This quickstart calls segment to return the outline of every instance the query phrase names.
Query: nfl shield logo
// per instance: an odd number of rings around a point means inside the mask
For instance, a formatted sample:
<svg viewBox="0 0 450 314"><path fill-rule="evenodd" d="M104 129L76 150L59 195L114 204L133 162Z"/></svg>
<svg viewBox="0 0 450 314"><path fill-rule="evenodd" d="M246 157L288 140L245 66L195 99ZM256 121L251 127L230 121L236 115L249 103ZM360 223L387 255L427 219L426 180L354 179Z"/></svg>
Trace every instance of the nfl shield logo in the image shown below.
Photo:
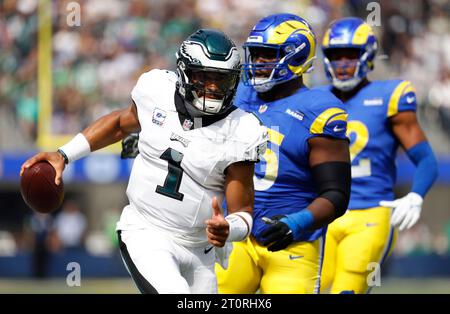
<svg viewBox="0 0 450 314"><path fill-rule="evenodd" d="M167 115L167 114L165 111L158 108L155 108L153 112L152 122L156 124L162 126L164 122Z"/></svg>
<svg viewBox="0 0 450 314"><path fill-rule="evenodd" d="M185 119L183 123L183 129L187 131L188 130L190 130L193 125L193 122L189 119Z"/></svg>

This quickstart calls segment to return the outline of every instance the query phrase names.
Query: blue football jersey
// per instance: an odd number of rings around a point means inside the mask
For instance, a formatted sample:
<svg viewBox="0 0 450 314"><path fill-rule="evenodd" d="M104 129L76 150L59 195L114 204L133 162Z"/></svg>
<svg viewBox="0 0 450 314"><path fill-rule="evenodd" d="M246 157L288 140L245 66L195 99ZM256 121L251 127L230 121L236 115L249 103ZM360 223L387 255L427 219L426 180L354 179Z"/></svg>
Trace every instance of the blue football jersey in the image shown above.
<svg viewBox="0 0 450 314"><path fill-rule="evenodd" d="M349 209L364 209L379 206L380 200L394 200L393 188L396 180L396 166L395 159L399 143L391 130L389 118L403 111L416 111L416 97L414 89L410 82L401 80L372 81L360 90L357 94L345 103L345 107L348 113L348 135L351 142L350 149L352 164L352 180L351 197ZM332 86L325 86L316 89L323 90L331 90Z"/></svg>
<svg viewBox="0 0 450 314"><path fill-rule="evenodd" d="M269 137L268 147L260 163L255 165L255 196L253 236L261 243L261 233L268 226L260 219L265 216L270 217L278 215L284 215L300 211L306 208L317 196L309 164L309 151L308 140L313 137L324 136L346 140L347 114L341 101L328 91L312 90L305 87L288 97L268 103L260 99L254 89L240 83L235 100L235 105L246 111L254 113L268 129ZM302 241L313 241L319 237L326 231L322 228L305 234Z"/></svg>

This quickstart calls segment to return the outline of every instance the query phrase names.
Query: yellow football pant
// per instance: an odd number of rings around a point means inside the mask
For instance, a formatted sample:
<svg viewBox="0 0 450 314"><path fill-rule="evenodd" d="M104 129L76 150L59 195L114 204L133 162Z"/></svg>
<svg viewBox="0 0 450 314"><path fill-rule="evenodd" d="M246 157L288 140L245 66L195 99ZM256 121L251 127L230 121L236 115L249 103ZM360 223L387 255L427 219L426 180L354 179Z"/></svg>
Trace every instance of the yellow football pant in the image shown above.
<svg viewBox="0 0 450 314"><path fill-rule="evenodd" d="M352 291L355 293L367 293L369 289L368 279L371 282L376 265L381 265L390 254L395 244L397 232L390 225L391 209L382 207L376 207L362 210L349 210L341 217L337 219L329 225L326 237L324 266L321 281L321 287L322 291L331 286L330 293L340 293L343 291Z"/></svg>
<svg viewBox="0 0 450 314"><path fill-rule="evenodd" d="M216 272L218 279L218 289L219 293L249 294L254 293L259 289L261 294L274 294L278 293L293 294L318 293L320 289L320 274L323 258L323 250L324 242L322 237L312 242L302 242L296 243L283 250L276 252L269 252L266 247L259 245L251 235L247 240L233 243L233 250L230 256L228 268L225 270L218 264L216 264Z"/></svg>

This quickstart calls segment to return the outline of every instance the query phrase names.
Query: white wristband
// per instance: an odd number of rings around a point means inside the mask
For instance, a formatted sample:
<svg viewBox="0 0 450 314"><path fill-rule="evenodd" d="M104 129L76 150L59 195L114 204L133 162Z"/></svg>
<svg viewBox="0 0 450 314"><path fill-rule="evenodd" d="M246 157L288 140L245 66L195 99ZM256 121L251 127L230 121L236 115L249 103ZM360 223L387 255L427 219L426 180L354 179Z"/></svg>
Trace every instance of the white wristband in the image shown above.
<svg viewBox="0 0 450 314"><path fill-rule="evenodd" d="M82 133L78 133L73 139L63 146L58 149L62 151L63 151L66 156L68 160L68 162L72 162L84 157L90 154L91 151L89 143L85 137Z"/></svg>
<svg viewBox="0 0 450 314"><path fill-rule="evenodd" d="M229 242L241 241L247 238L251 231L252 230L253 220L252 216L246 212L235 212L225 217L225 218L229 224L229 234L227 240Z"/></svg>

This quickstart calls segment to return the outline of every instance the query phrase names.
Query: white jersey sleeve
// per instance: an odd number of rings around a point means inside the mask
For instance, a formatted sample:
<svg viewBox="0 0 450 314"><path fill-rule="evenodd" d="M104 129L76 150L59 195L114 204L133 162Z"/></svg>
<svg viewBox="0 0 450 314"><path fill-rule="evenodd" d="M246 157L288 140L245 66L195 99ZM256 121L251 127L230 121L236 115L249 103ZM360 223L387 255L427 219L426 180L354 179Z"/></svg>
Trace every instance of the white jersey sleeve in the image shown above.
<svg viewBox="0 0 450 314"><path fill-rule="evenodd" d="M264 154L267 147L268 137L268 133L266 128L254 114L247 113L240 109L237 109L230 114L233 124L226 155L221 166L223 171L230 165L234 163L244 161L259 162L260 158Z"/></svg>
<svg viewBox="0 0 450 314"><path fill-rule="evenodd" d="M139 113L139 109L149 110L153 110L153 104L158 103L171 103L173 98L173 94L175 83L177 79L176 74L170 71L157 69L152 70L142 74L139 78L131 93L132 100L134 101L138 109L138 115Z"/></svg>

